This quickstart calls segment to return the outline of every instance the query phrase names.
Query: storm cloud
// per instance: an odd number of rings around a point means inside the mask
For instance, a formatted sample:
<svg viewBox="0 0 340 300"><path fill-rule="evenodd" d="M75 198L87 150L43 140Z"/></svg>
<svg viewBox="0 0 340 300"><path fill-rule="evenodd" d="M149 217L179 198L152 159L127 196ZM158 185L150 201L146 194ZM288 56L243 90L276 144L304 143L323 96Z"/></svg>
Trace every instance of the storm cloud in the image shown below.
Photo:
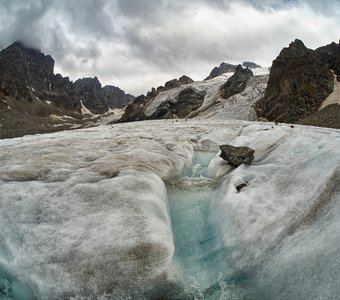
<svg viewBox="0 0 340 300"><path fill-rule="evenodd" d="M133 94L146 93L152 86L156 87L168 80L185 74L198 81L207 76L212 68L222 62L240 63L244 60L251 60L268 67L281 49L297 38L302 39L308 47L313 48L338 40L340 24L340 1L284 0L198 0L194 1L180 0L28 0L2 0L0 4L0 47L3 48L17 40L51 55L56 60L56 71L75 80L80 77L91 76L98 76L102 83L116 85Z"/></svg>

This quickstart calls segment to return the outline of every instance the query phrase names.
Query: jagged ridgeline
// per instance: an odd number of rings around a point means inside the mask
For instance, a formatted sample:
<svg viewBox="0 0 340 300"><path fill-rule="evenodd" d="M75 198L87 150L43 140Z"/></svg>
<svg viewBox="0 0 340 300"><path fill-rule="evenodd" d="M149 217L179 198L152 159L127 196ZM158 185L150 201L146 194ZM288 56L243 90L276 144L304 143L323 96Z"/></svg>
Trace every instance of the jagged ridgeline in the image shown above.
<svg viewBox="0 0 340 300"><path fill-rule="evenodd" d="M60 74L54 74L54 60L50 55L46 55L35 49L29 48L20 42L16 42L0 52L0 95L1 137L14 136L23 134L55 130L57 127L66 128L68 123L81 125L84 111L94 114L103 114L114 108L122 108L133 101L135 97L114 86L108 86L102 87L97 77L79 79L73 83L68 77L64 77ZM74 118L65 121L64 115Z"/></svg>
<svg viewBox="0 0 340 300"><path fill-rule="evenodd" d="M97 125L99 118L116 108L125 108L121 116L117 115L105 123L126 122L156 119L198 118L231 119L254 121L272 121L340 128L340 74L340 45L335 43L314 50L308 49L301 40L296 40L282 50L270 68L263 68L254 62L246 61L239 65L224 62L213 68L208 77L202 81L194 81L186 75L166 82L164 86L153 88L145 95L135 97L112 85L102 86L97 77L79 79L74 82L60 74L54 74L54 61L52 57L34 49L28 48L18 41L0 52L0 137L12 137L26 134L46 132L79 127Z"/></svg>

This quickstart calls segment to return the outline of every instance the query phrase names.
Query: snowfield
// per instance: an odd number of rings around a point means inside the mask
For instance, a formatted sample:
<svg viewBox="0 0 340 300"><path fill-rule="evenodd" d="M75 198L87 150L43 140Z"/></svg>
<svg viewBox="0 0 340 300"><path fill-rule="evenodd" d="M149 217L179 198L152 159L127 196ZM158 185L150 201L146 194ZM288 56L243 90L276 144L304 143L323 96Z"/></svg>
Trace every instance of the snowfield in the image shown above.
<svg viewBox="0 0 340 300"><path fill-rule="evenodd" d="M121 124L0 140L0 223L0 294L3 299L160 299L243 299L247 297L254 299L337 299L340 282L340 237L338 230L340 223L340 130L283 124L261 123L201 118L189 120L161 120ZM188 190L196 189L193 183L199 181L200 192L209 189L208 200L198 200L188 196L186 202L206 201L210 220L216 230L210 239L218 238L214 251L203 259L210 261L213 252L227 265L226 269L218 270L218 282L208 287L190 283L183 276L178 260L174 260L176 224L172 224L173 211L168 194L171 181L187 175L190 168L196 171L201 162L196 153L209 153L206 171L196 177L195 181L186 180ZM232 168L218 156L219 145L229 143L236 146L248 146L255 149L255 159L251 165ZM238 192L236 187L241 181L248 185ZM196 212L194 204L190 216L194 218ZM181 218L185 220L186 212L182 210ZM207 245L208 238L198 244ZM193 223L187 221L189 230Z"/></svg>

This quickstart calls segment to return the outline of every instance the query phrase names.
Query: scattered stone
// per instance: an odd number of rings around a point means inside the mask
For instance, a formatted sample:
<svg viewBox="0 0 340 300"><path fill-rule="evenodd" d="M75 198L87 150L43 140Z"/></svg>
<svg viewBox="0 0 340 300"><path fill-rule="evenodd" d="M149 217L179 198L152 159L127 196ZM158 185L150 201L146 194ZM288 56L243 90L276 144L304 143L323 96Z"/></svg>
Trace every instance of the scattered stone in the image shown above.
<svg viewBox="0 0 340 300"><path fill-rule="evenodd" d="M237 147L230 145L221 145L220 148L221 152L220 157L227 161L231 166L237 167L241 165L241 164L245 164L250 165L254 158L254 156L255 150L248 147L242 146L244 147Z"/></svg>
<svg viewBox="0 0 340 300"><path fill-rule="evenodd" d="M247 183L245 182L243 183L242 183L236 186L237 191L240 192L241 189L247 186Z"/></svg>

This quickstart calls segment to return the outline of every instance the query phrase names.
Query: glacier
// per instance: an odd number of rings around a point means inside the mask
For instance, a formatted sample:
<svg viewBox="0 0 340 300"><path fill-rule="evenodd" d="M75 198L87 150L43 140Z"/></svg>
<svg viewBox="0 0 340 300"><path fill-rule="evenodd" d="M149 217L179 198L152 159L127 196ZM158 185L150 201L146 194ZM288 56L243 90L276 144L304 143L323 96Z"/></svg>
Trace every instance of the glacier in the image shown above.
<svg viewBox="0 0 340 300"><path fill-rule="evenodd" d="M268 68L258 68L256 69L252 69L254 75L247 81L245 90L226 99L222 98L222 87L226 82L234 73L226 73L212 79L201 81L196 81L192 83L183 85L179 87L164 91L159 92L147 105L145 111L145 116L150 117L162 103L169 101L174 102L178 101L179 95L185 89L190 88L196 91L205 93L204 100L201 107L193 111L187 116L188 118L221 119L246 120L253 121L257 119L255 109L254 110L255 103L263 97L266 89L269 76L269 72Z"/></svg>
<svg viewBox="0 0 340 300"><path fill-rule="evenodd" d="M338 289L340 285L340 240L338 232L340 220L340 134L338 130L295 125L266 123L210 118L206 115L193 119L145 121L101 126L70 131L0 140L0 237L0 299L339 299ZM247 146L255 149L255 158L252 165L233 168L219 157L219 145L229 143L236 146ZM236 187L241 183L247 183L239 192Z"/></svg>

